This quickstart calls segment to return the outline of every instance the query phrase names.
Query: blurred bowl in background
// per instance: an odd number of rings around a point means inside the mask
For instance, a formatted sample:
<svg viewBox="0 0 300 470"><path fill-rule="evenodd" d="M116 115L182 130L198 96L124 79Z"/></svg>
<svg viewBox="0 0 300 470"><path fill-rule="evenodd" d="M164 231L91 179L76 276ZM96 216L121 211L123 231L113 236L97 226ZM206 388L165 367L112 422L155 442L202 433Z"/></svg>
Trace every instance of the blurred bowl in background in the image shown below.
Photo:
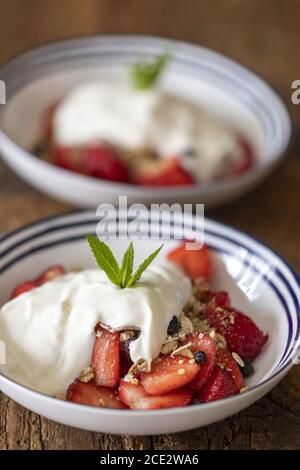
<svg viewBox="0 0 300 470"><path fill-rule="evenodd" d="M170 202L202 202L208 207L214 207L237 198L260 182L279 162L288 148L292 132L291 120L284 103L269 85L256 75L237 63L213 51L194 45L173 40L152 37L120 35L82 38L45 45L24 53L13 59L0 68L0 78L5 81L7 89L7 105L0 107L0 151L6 163L22 178L37 189L64 202L80 207L93 207L102 202L116 203L119 194L126 194L129 202L155 203ZM153 58L167 48L172 50L172 61L162 80L161 86L200 105L221 120L246 137L257 156L257 162L253 169L235 178L182 187L147 187L101 180L71 172L55 166L35 156L30 152L39 135L42 117L46 109L78 84L96 79L123 80L126 76L129 63L141 54Z"/></svg>

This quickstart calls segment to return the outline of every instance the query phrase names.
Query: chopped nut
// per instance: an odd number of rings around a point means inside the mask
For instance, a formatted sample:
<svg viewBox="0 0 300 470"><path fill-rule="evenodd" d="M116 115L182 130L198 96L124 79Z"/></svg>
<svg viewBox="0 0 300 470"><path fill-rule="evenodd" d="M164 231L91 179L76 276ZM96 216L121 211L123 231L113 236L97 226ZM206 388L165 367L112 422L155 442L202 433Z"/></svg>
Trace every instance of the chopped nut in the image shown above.
<svg viewBox="0 0 300 470"><path fill-rule="evenodd" d="M248 390L248 387L244 386L246 387L242 387L240 390L240 393L243 393Z"/></svg>
<svg viewBox="0 0 300 470"><path fill-rule="evenodd" d="M138 385L139 384L139 380L136 378L132 378L134 379L131 379L130 383L133 385Z"/></svg>
<svg viewBox="0 0 300 470"><path fill-rule="evenodd" d="M239 366L240 365L242 367L246 366L245 365L244 361L242 359L236 352L232 352L232 356Z"/></svg>
<svg viewBox="0 0 300 470"><path fill-rule="evenodd" d="M121 342L124 342L134 337L135 336L135 332L130 330L126 330L126 331L121 332L119 338Z"/></svg>
<svg viewBox="0 0 300 470"><path fill-rule="evenodd" d="M171 354L172 357L178 355L184 355L181 353L185 350L187 350L192 346L192 342L190 342L186 344L182 346L181 346L174 350Z"/></svg>
<svg viewBox="0 0 300 470"><path fill-rule="evenodd" d="M229 321L231 325L232 323L232 326L235 322L235 318L233 314L230 314L229 317Z"/></svg>
<svg viewBox="0 0 300 470"><path fill-rule="evenodd" d="M194 330L193 325L190 319L182 312L179 318L179 320L180 318L181 328L185 334L188 334L193 332Z"/></svg>
<svg viewBox="0 0 300 470"><path fill-rule="evenodd" d="M84 368L80 373L79 381L80 380L82 382L87 383L91 381L94 377L93 371L91 367L86 367L88 368Z"/></svg>
<svg viewBox="0 0 300 470"><path fill-rule="evenodd" d="M194 364L196 362L194 358L192 358L188 361L189 363L190 364Z"/></svg>
<svg viewBox="0 0 300 470"><path fill-rule="evenodd" d="M216 333L215 332L214 330L211 330L209 334L210 337L213 338L214 338Z"/></svg>
<svg viewBox="0 0 300 470"><path fill-rule="evenodd" d="M184 368L180 368L180 370L179 368L177 372L178 374L179 375L184 375L185 373L185 369Z"/></svg>
<svg viewBox="0 0 300 470"><path fill-rule="evenodd" d="M161 353L164 355L168 355L170 354L178 348L178 342L177 340L173 340L166 343L162 346Z"/></svg>
<svg viewBox="0 0 300 470"><path fill-rule="evenodd" d="M126 380L124 381L127 381L131 382L132 378L134 378L134 375L140 372L149 372L151 369L151 364L150 364L146 361L143 359L141 359L131 366L126 376Z"/></svg>
<svg viewBox="0 0 300 470"><path fill-rule="evenodd" d="M178 364L182 365L183 363L184 365L184 360L182 359L181 358L178 362Z"/></svg>
<svg viewBox="0 0 300 470"><path fill-rule="evenodd" d="M96 332L96 336L100 338L102 336L102 332L99 328Z"/></svg>
<svg viewBox="0 0 300 470"><path fill-rule="evenodd" d="M106 403L105 405L105 402L101 397L98 401L100 407L105 407Z"/></svg>

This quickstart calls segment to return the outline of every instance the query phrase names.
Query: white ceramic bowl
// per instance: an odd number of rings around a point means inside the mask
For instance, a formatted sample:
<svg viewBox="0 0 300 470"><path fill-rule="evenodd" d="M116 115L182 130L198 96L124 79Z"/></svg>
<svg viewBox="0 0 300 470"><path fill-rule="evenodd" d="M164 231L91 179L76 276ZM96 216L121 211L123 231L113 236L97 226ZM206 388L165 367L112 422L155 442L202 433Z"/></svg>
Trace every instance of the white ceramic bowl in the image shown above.
<svg viewBox="0 0 300 470"><path fill-rule="evenodd" d="M104 36L70 40L43 46L22 54L0 68L0 78L7 83L7 104L0 107L0 150L5 161L17 174L38 189L56 198L80 207L94 207L101 202L116 202L118 194L127 194L130 202L201 202L212 208L237 197L255 185L273 169L287 149L291 135L291 122L284 104L272 88L256 75L240 65L221 55L201 47L177 41L143 36ZM241 133L248 139L258 156L257 166L251 171L234 179L181 188L149 188L95 179L70 172L40 160L29 152L38 134L42 116L45 109L77 84L102 77L117 81L124 79L128 71L128 64L141 54L153 57L167 48L172 50L173 60L164 77L161 86L197 102Z"/></svg>
<svg viewBox="0 0 300 470"><path fill-rule="evenodd" d="M300 322L299 304L300 300L299 278L283 260L266 247L249 237L233 229L206 219L205 228L205 241L213 251L214 270L213 287L230 291L233 305L248 313L258 324L261 328L269 333L269 340L255 363L255 373L248 381L249 390L240 395L207 404L195 405L189 407L150 411L115 410L91 407L62 401L31 390L0 375L0 389L13 399L28 408L42 415L59 422L88 430L120 434L152 434L177 432L206 425L230 416L255 402L279 382L292 366L295 355L299 352ZM85 239L85 235L94 231L98 220L93 212L86 211L54 217L20 229L1 238L0 243L0 303L5 302L14 286L21 281L36 276L41 270L54 263L62 263L69 269L80 266L84 268L91 267L94 263ZM138 257L142 258L145 252L157 246L159 242L154 240L139 240L135 242ZM110 244L116 253L120 254L128 244L128 240L111 240ZM170 240L166 244L159 256L163 257L178 241ZM173 234L178 234L182 227L181 219L175 219ZM186 226L193 225L195 221L191 215Z"/></svg>

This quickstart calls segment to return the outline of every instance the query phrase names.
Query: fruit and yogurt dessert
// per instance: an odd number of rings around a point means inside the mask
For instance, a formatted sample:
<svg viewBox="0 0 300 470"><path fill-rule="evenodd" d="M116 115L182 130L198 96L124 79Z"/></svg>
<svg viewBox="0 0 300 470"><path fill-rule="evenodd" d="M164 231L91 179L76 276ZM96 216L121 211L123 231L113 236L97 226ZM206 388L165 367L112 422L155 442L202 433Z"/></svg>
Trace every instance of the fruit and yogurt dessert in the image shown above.
<svg viewBox="0 0 300 470"><path fill-rule="evenodd" d="M233 307L228 292L212 291L209 285L212 268L210 251L205 245L201 250L187 251L184 242L168 254L167 260L151 265L160 248L153 253L134 271L134 250L131 242L125 253L120 267L108 245L92 236L88 236L89 244L100 268L67 273L62 266L52 266L35 279L26 281L15 288L9 301L0 309L0 339L6 342L7 362L1 370L4 375L32 389L77 403L101 407L142 410L185 406L196 403L208 402L241 393L247 389L244 380L253 373L252 361L257 357L268 338L248 316Z"/></svg>
<svg viewBox="0 0 300 470"><path fill-rule="evenodd" d="M138 63L133 67L130 80L119 83L100 80L81 84L70 91L46 113L37 150L44 158L63 168L92 177L132 184L151 186L183 186L236 176L249 170L254 165L254 156L251 148L245 139L219 121L191 100L175 95L155 85L167 59L163 54L153 63Z"/></svg>

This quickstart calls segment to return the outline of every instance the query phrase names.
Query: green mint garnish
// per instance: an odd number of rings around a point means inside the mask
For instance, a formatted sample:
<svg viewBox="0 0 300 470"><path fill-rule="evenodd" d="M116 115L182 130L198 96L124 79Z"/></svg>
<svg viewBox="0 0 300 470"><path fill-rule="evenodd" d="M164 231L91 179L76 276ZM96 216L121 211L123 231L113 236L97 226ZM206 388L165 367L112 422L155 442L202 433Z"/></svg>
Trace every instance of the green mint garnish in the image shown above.
<svg viewBox="0 0 300 470"><path fill-rule="evenodd" d="M134 87L139 90L145 90L151 88L157 80L165 67L171 56L170 52L166 51L166 52L160 55L152 62L146 61L143 59L133 65L131 69L131 77Z"/></svg>
<svg viewBox="0 0 300 470"><path fill-rule="evenodd" d="M109 247L102 241L92 235L88 235L87 240L98 265L105 273L111 282L121 288L129 288L134 286L141 276L157 255L163 246L163 244L147 258L143 262L133 274L134 252L133 243L131 242L123 256L121 267L120 268L117 261Z"/></svg>

